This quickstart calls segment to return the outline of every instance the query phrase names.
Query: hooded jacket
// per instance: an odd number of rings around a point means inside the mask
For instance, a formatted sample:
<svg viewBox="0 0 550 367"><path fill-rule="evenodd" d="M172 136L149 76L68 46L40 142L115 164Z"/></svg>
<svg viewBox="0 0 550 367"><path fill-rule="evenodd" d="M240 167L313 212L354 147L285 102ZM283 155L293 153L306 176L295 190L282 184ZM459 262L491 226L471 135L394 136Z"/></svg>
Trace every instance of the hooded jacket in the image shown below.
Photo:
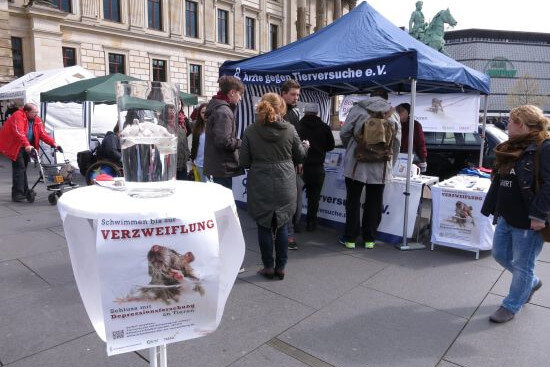
<svg viewBox="0 0 550 367"><path fill-rule="evenodd" d="M278 229L287 223L294 214L296 207L296 180L295 165L302 163L305 153L299 137L294 127L286 121L276 121L271 123L265 123L256 122L247 128L244 135L239 159L241 167L249 169L247 181L247 201L248 211L252 218L262 227L271 228L274 214Z"/></svg>
<svg viewBox="0 0 550 367"><path fill-rule="evenodd" d="M357 142L356 138L359 136L363 123L369 119L370 115L367 110L367 106L372 103L372 98L359 102L352 107L340 132L340 136L343 144L346 149L344 161L344 176L354 180L369 184L384 184L389 182L393 176L391 174L393 165L397 159L400 150L401 130L399 119L396 113L393 113L389 120L394 123L396 131L395 137L392 144L393 155L392 160L386 163L380 162L358 162L355 157Z"/></svg>
<svg viewBox="0 0 550 367"><path fill-rule="evenodd" d="M326 152L333 150L335 146L335 142L330 127L326 124L325 124L321 118L313 114L306 114L300 121L297 128L299 136L301 140L308 140L310 143L310 147L307 152L307 155L304 161L304 165L323 165L325 160Z"/></svg>
<svg viewBox="0 0 550 367"><path fill-rule="evenodd" d="M20 148L26 147L32 145L37 151L41 140L53 147L57 146L54 139L46 133L42 120L37 116L34 118L33 131L34 140L30 143L27 138L28 120L23 108L20 108L9 117L0 131L0 152L13 161L16 161Z"/></svg>
<svg viewBox="0 0 550 367"><path fill-rule="evenodd" d="M222 99L212 98L206 108L205 115L206 120L205 131L204 168L204 174L208 176L221 177L231 177L238 176L244 173L239 166L239 149L241 145L241 140L236 137L236 127L234 111L230 106L228 102Z"/></svg>

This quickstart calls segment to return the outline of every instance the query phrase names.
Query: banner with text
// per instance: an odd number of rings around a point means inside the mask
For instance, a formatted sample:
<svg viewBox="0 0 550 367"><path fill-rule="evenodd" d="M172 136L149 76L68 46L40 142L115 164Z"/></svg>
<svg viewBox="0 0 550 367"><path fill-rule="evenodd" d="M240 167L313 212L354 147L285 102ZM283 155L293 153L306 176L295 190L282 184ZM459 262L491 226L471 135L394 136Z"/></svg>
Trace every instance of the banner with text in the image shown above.
<svg viewBox="0 0 550 367"><path fill-rule="evenodd" d="M215 330L218 304L220 263L217 223L212 213L206 214L193 213L193 218L164 218L136 217L130 218L107 217L98 219L97 236L97 259L108 355L123 353L203 336Z"/></svg>
<svg viewBox="0 0 550 367"><path fill-rule="evenodd" d="M452 93L446 94L437 94L423 93L416 96L415 115L415 119L421 123L424 131L431 132L477 132L478 127L480 99L479 94ZM369 96L359 96L351 95L345 97L340 105L339 116L340 121L344 122L350 110L356 102L366 99ZM390 95L390 102L394 107L402 103L410 103L410 95Z"/></svg>
<svg viewBox="0 0 550 367"><path fill-rule="evenodd" d="M282 85L286 80L294 79L299 82L302 87L311 86L332 85L345 83L354 84L382 84L387 81L399 79L406 80L411 77L415 77L417 72L417 61L415 52L410 52L377 59L339 65L333 65L325 67L309 68L304 69L297 67L289 69L281 69L276 71L247 68L236 63L232 65L222 65L219 75L230 75L240 79L244 84L271 85Z"/></svg>

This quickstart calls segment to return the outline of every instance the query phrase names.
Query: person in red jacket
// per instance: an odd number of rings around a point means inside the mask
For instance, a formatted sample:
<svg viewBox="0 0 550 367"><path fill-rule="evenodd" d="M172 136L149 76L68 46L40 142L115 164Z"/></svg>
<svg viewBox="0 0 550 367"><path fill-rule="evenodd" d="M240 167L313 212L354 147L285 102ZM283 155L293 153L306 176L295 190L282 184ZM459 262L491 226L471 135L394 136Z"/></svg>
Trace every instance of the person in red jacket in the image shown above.
<svg viewBox="0 0 550 367"><path fill-rule="evenodd" d="M35 194L32 190L29 190L26 171L27 166L30 160L30 154L33 148L38 150L40 141L43 141L62 153L62 148L56 144L53 138L46 133L42 120L37 116L38 112L37 106L31 103L27 103L17 111L13 113L5 123L0 131L0 152L12 160L12 200L16 202L27 200L31 202L30 197L34 198Z"/></svg>
<svg viewBox="0 0 550 367"><path fill-rule="evenodd" d="M427 168L426 158L427 160L427 150L422 126L418 121L414 120L413 152L416 157L414 163L420 166L421 172L425 172ZM402 103L395 108L400 117L401 127L401 136L402 134L400 153L407 153L408 151L409 122L410 110L410 103Z"/></svg>

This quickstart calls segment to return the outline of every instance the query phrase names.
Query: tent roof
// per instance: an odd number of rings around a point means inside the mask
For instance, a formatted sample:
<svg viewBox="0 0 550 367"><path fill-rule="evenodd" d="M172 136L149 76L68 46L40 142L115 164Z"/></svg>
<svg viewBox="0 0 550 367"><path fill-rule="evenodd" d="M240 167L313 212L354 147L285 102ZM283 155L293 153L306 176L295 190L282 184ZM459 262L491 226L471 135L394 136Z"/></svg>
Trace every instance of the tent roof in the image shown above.
<svg viewBox="0 0 550 367"><path fill-rule="evenodd" d="M197 95L187 93L180 91L179 93L179 97L182 101L184 105L197 105L198 103L198 99Z"/></svg>
<svg viewBox="0 0 550 367"><path fill-rule="evenodd" d="M80 66L72 66L64 68L30 72L23 76L1 87L0 88L0 100L15 99L23 99L26 103L30 92L40 92L85 79L93 78L96 75Z"/></svg>
<svg viewBox="0 0 550 367"><path fill-rule="evenodd" d="M72 102L81 103L87 101L98 103L116 103L115 88L115 83L119 81L138 81L139 79L122 74L117 73L80 81L41 93L41 102Z"/></svg>
<svg viewBox="0 0 550 367"><path fill-rule="evenodd" d="M297 79L301 85L313 87L332 94L344 94L364 92L383 85L395 91L406 91L410 89L409 78L418 78L417 90L426 92L477 91L488 95L490 82L488 76L470 68L446 56L415 39L383 17L367 3L363 2L353 10L334 22L311 35L268 53L238 61L227 61L220 67L220 74L239 76L245 84L280 84L287 78Z"/></svg>

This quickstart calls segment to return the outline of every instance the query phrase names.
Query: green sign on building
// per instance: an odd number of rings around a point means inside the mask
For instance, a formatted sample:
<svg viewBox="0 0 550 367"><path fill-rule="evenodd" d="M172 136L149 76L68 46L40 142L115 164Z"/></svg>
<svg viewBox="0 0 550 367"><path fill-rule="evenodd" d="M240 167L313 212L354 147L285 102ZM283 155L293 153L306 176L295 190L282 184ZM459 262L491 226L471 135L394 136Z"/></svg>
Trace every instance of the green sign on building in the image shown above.
<svg viewBox="0 0 550 367"><path fill-rule="evenodd" d="M493 78L514 78L517 72L512 63L507 59L502 57L498 57L493 59L488 62L485 68L485 73Z"/></svg>

